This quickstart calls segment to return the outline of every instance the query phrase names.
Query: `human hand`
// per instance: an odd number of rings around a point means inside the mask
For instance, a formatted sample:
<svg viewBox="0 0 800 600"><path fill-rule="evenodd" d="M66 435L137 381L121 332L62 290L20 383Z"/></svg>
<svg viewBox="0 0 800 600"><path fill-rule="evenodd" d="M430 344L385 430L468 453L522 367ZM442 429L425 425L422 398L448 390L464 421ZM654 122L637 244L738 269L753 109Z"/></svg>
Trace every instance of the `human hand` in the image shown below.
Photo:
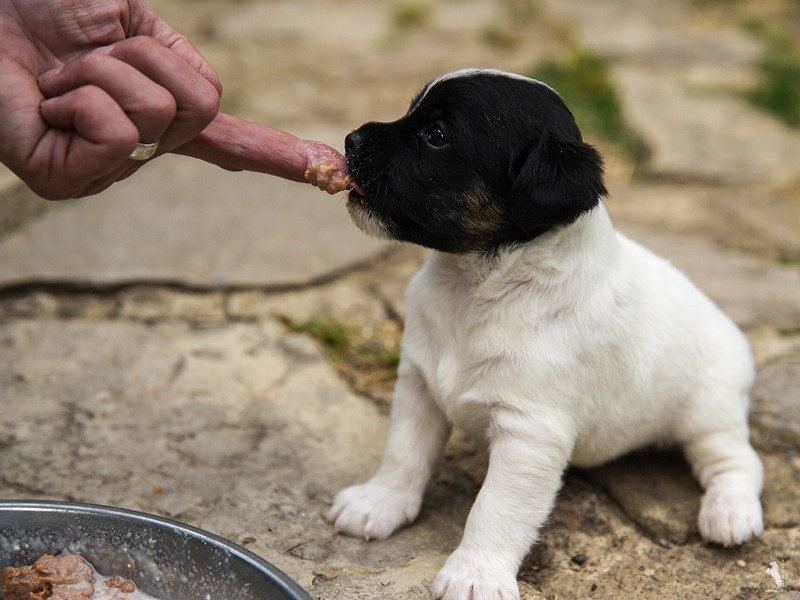
<svg viewBox="0 0 800 600"><path fill-rule="evenodd" d="M50 200L95 194L135 172L143 164L127 158L138 142L159 142L159 154L176 148L193 138L211 122L218 112L221 86L214 72L194 46L184 37L164 23L142 0L0 0L0 159L35 192Z"/></svg>

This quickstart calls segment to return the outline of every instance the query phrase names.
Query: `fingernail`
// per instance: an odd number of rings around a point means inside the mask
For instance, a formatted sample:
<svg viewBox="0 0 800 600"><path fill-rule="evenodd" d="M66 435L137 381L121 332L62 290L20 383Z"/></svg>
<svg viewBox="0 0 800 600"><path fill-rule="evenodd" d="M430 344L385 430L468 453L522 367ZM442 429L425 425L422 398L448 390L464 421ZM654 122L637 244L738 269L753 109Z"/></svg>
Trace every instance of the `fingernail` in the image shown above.
<svg viewBox="0 0 800 600"><path fill-rule="evenodd" d="M63 65L62 65L46 71L39 75L37 79L40 86L44 85L46 83L51 80L59 74L63 68Z"/></svg>
<svg viewBox="0 0 800 600"><path fill-rule="evenodd" d="M114 47L113 43L112 45L103 46L96 48L92 50L92 53L96 53L105 54L107 55L111 53L114 48Z"/></svg>

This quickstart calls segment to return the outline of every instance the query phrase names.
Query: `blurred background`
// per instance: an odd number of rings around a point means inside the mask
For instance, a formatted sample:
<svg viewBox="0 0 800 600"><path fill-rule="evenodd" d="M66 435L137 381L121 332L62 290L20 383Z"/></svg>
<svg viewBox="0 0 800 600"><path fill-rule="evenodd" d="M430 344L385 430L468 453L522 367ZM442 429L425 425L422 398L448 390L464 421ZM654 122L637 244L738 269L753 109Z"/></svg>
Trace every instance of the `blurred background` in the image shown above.
<svg viewBox="0 0 800 600"><path fill-rule="evenodd" d="M405 309L402 289L425 255L417 248L395 247L365 237L347 217L344 194L331 198L308 186L250 173L232 173L182 157L164 156L97 197L53 203L38 199L0 166L0 497L48 497L107 503L173 516L236 540L286 570L319 598L428 600L427 586L458 540L485 466L484 457L456 431L418 522L384 544L336 536L323 517L335 492L368 476L380 458ZM731 552L703 545L695 528L699 491L679 454L635 455L589 472L568 472L556 511L520 574L523 597L756 598L775 587L764 567L780 559L792 599L800 588L800 545L800 0L149 0L156 12L193 41L216 69L224 86L222 110L342 148L345 134L365 121L398 119L424 83L447 71L468 67L500 68L539 78L563 94L585 136L605 156L609 210L619 229L676 263L738 323L751 342L758 367L751 419L754 444L766 465L763 539Z"/></svg>
<svg viewBox="0 0 800 600"><path fill-rule="evenodd" d="M383 0L152 0L151 7L198 46L218 72L225 87L222 110L304 135L323 132L328 142L341 149L341 136L365 120L395 120L426 81L448 70L474 66L502 68L544 79L566 98L584 132L605 154L612 199L609 206L619 217L684 231L700 229L720 243L790 262L800 260L800 136L800 3L796 0L610 0ZM0 232L47 207L41 202L26 203L13 192L16 180L4 170L0 175ZM669 199L635 198L619 190L633 182L656 182L667 188ZM672 185L685 188L676 197Z"/></svg>

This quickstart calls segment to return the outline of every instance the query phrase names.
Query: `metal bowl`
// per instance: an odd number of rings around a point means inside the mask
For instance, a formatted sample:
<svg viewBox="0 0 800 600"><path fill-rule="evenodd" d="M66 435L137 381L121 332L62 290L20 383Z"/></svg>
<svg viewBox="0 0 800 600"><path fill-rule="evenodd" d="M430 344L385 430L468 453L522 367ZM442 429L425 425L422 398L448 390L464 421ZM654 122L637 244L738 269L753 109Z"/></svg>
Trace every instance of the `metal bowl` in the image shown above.
<svg viewBox="0 0 800 600"><path fill-rule="evenodd" d="M138 512L102 506L49 501L45 502L0 501L0 568L31 564L43 554L73 553L82 555L103 575L117 575L133 580L143 592L164 600L312 600L308 594L279 569L245 549L211 533L171 520Z"/></svg>

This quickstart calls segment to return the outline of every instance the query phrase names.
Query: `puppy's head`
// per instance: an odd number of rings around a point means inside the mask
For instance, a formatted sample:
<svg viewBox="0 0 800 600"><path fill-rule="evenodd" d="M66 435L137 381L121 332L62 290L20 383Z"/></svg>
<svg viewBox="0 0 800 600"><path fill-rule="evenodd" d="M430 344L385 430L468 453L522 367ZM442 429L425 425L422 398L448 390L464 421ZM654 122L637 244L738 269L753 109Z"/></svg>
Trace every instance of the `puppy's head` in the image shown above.
<svg viewBox="0 0 800 600"><path fill-rule="evenodd" d="M448 74L428 84L414 100L405 116L392 123L366 123L348 135L345 141L346 156L358 190L351 191L347 208L357 225L370 234L413 243L451 253L486 252L530 240L551 229L571 223L583 213L596 206L604 191L602 161L595 149L583 142L574 118L558 94L539 81L495 70L467 70Z"/></svg>

